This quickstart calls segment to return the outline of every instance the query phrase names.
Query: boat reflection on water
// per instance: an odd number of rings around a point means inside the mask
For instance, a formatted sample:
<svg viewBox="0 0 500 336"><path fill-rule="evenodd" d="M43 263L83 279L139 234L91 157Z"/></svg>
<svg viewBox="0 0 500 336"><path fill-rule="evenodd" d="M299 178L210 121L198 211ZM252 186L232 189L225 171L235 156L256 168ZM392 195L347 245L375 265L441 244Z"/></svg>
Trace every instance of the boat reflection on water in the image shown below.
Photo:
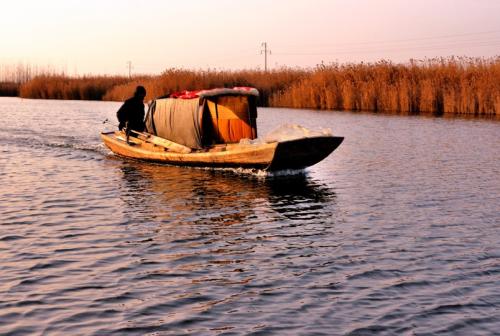
<svg viewBox="0 0 500 336"><path fill-rule="evenodd" d="M269 197L270 204L276 212L290 219L303 219L303 216L309 211L318 210L322 211L316 219L331 217L332 213L330 210L336 207L336 193L325 185L315 182L305 174L300 175L296 175L274 179L267 181L268 188L270 192ZM288 211L292 209L295 211Z"/></svg>
<svg viewBox="0 0 500 336"><path fill-rule="evenodd" d="M136 220L177 224L193 223L197 225L225 225L248 224L254 222L284 220L282 219L323 222L331 217L336 208L336 195L330 188L311 179L306 173L293 175L267 178L258 178L221 170L210 170L158 165L133 161L122 161L120 168L123 179L121 198L127 206L125 210L128 215Z"/></svg>
<svg viewBox="0 0 500 336"><path fill-rule="evenodd" d="M269 290L269 285L279 284L284 278L297 277L298 272L306 272L323 259L312 253L316 247L329 248L332 236L336 234L338 217L333 214L338 211L336 194L325 185L316 182L306 174L273 178L258 178L254 176L243 176L233 172L158 165L120 159L116 160L121 199L123 203L123 215L128 218L124 228L128 233L127 247L136 258L126 271L133 283L146 282L149 289L150 281L160 284L146 305L157 307L168 303L169 311L163 323L173 323L186 317L186 312L193 314L212 314L214 309L225 309L230 311L243 301L259 297L260 289ZM188 309L179 303L187 300L191 303ZM312 264L301 264L306 260Z"/></svg>
<svg viewBox="0 0 500 336"><path fill-rule="evenodd" d="M145 256L140 264L160 261L168 264L149 272L165 274L176 272L191 274L195 272L207 272L206 267L211 266L227 275L216 279L224 284L229 281L242 282L248 281L247 277L232 276L233 272L247 271L252 275L260 257L255 257L270 248L278 254L285 250L297 253L336 234L337 223L342 220L335 193L325 185L316 182L306 174L266 179L238 175L232 172L157 165L132 161L120 161L120 169L123 180L121 193L128 227L134 240L132 244L160 251L151 261ZM214 273L205 277L213 280ZM183 283L190 277L178 281ZM204 281L197 277L195 281Z"/></svg>

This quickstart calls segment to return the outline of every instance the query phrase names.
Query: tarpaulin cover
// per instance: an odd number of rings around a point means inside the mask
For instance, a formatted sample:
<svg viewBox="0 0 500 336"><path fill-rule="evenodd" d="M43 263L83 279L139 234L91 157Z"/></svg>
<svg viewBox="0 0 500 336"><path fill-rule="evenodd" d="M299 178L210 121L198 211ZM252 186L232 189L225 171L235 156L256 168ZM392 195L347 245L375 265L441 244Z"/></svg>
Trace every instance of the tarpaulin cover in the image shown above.
<svg viewBox="0 0 500 336"><path fill-rule="evenodd" d="M253 139L257 137L256 121L257 115L256 101L258 94L257 89L246 87L236 87L194 91L184 91L153 101L149 108L145 122L147 132L194 149L200 149L206 146L219 143L235 143L244 138Z"/></svg>
<svg viewBox="0 0 500 336"><path fill-rule="evenodd" d="M150 108L145 121L147 132L186 146L196 149L202 149L201 130L201 112L199 104L199 99L178 99L167 98L156 100Z"/></svg>
<svg viewBox="0 0 500 336"><path fill-rule="evenodd" d="M235 143L244 138L251 139L255 139L257 135L256 130L256 121L257 113L255 104L251 103L255 101L247 96L222 96L214 98L207 98L207 105L211 119L216 141L223 143Z"/></svg>

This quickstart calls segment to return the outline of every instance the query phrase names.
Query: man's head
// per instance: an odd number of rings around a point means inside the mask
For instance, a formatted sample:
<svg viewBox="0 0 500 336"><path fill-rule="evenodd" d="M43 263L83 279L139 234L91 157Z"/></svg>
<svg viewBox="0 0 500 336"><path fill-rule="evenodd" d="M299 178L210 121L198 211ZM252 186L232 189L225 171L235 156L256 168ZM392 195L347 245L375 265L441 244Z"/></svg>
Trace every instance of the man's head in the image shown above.
<svg viewBox="0 0 500 336"><path fill-rule="evenodd" d="M137 86L135 91L134 96L137 97L144 99L146 95L146 91L144 87L142 86Z"/></svg>

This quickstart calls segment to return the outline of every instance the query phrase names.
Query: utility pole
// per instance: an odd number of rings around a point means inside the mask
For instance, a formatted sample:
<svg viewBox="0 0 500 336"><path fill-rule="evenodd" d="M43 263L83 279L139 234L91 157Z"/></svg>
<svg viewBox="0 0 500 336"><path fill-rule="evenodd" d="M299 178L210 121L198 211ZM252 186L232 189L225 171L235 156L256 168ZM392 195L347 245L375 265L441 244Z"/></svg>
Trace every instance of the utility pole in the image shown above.
<svg viewBox="0 0 500 336"><path fill-rule="evenodd" d="M129 74L129 80L131 77L132 63L131 61L127 61L128 70Z"/></svg>
<svg viewBox="0 0 500 336"><path fill-rule="evenodd" d="M267 42L263 42L261 45L262 48L263 46L263 49L261 49L261 54L264 54L265 70L266 73L267 71L267 56L270 55L271 55L271 50L268 50Z"/></svg>

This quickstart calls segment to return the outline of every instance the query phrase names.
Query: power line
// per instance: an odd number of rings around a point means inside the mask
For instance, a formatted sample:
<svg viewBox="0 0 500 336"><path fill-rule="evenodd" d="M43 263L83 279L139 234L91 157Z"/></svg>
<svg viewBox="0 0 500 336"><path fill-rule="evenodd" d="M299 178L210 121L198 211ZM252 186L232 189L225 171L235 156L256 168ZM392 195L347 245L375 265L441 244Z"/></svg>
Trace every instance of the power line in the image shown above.
<svg viewBox="0 0 500 336"><path fill-rule="evenodd" d="M350 49L344 48L334 51L314 52L280 53L275 53L275 55L286 56L311 56L332 55L350 53L362 53L395 51L414 50L436 50L456 47L490 47L496 46L500 43L500 39L492 39L490 40L479 40L457 41L450 41L441 43L435 42L429 44L399 45L396 44L392 45L381 46L381 48L372 47L364 48L354 48Z"/></svg>
<svg viewBox="0 0 500 336"><path fill-rule="evenodd" d="M431 37L415 38L403 39L391 40L384 42L385 41L364 42L365 43L386 43L397 42L416 41L427 40L444 39L467 36L480 35L496 33L500 33L500 30L495 30L491 31L477 32L459 34L435 36Z"/></svg>
<svg viewBox="0 0 500 336"><path fill-rule="evenodd" d="M492 31L474 32L458 34L450 34L444 35L430 36L419 38L411 38L388 40L365 41L361 42L349 42L329 44L323 43L320 46L323 47L331 45L340 46L354 46L359 45L382 44L388 44L402 42L422 41L431 40L447 39L461 37L479 35L486 35L491 34L500 33L500 30L490 30ZM295 47L302 48L306 46L302 45L298 46L288 45L288 47ZM317 46L319 45L306 45L309 47Z"/></svg>

